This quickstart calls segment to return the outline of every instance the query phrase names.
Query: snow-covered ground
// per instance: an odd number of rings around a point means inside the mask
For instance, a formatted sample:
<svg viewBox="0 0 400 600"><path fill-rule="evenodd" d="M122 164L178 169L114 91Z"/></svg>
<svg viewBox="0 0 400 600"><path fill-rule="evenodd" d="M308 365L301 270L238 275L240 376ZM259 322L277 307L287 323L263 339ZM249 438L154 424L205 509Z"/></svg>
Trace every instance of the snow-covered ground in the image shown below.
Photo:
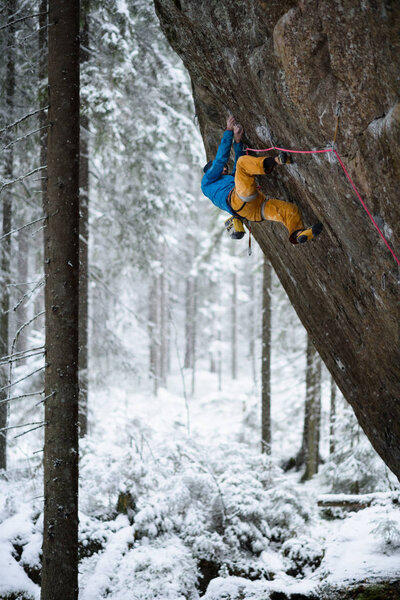
<svg viewBox="0 0 400 600"><path fill-rule="evenodd" d="M80 599L97 600L101 598L149 600L159 598L177 599L196 598L197 562L202 558L223 566L208 585L205 600L244 598L267 599L270 591L308 594L333 585L398 576L400 560L400 511L393 479L368 508L327 521L317 507L317 497L330 489L317 478L306 485L298 483L299 474L285 475L279 467L279 460L287 451L282 423L276 426L279 442L273 445L272 460L259 455L255 425L258 402L252 381L244 376L237 383L225 378L219 392L217 376L204 370L197 373L196 396L184 399L181 373L170 378L168 391L161 389L157 397L127 384L91 391L91 433L82 444L81 461L80 523L81 529ZM8 481L2 480L0 486L0 596L18 592L28 598L39 598L39 586L28 577L25 570L35 579L39 562L42 522L40 457L29 455L25 436L11 463ZM132 513L117 515L116 504L120 492L129 492L133 500ZM278 393L274 416L277 421L284 412L283 398ZM224 522L225 532L216 523L219 518ZM296 436L300 441L301 427L300 422Z"/></svg>

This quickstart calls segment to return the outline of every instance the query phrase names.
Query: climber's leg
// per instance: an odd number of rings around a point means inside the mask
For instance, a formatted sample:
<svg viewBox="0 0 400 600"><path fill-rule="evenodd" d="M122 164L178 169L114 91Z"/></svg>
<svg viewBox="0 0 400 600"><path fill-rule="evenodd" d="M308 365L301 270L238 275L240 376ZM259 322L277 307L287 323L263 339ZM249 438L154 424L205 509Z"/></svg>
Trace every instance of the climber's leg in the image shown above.
<svg viewBox="0 0 400 600"><path fill-rule="evenodd" d="M304 227L300 212L297 206L294 204L277 199L270 199L265 201L262 207L262 216L264 220L281 222L287 229L289 233L289 238L292 243L296 243L295 234L304 229Z"/></svg>
<svg viewBox="0 0 400 600"><path fill-rule="evenodd" d="M244 202L250 202L256 199L258 194L255 178L256 175L263 175L271 173L276 163L274 158L257 157L244 155L240 157L237 162L235 177L235 191L239 198Z"/></svg>

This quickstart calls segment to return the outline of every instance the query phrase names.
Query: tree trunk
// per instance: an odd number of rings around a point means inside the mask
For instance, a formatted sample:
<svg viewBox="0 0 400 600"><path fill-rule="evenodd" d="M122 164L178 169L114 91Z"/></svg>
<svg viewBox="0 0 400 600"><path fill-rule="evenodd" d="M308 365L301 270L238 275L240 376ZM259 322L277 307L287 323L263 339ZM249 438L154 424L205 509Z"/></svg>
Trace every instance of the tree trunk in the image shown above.
<svg viewBox="0 0 400 600"><path fill-rule="evenodd" d="M38 35L39 57L38 61L39 91L39 106L42 107L48 106L49 102L48 85L48 70L47 66L48 58L47 31L48 15L47 16L48 4L48 0L41 0L39 10L39 31ZM43 166L47 165L48 124L48 116L47 111L40 111L38 120L40 129L40 165ZM47 215L47 169L43 169L41 179L41 187L43 214ZM41 288L35 300L35 314L42 312L44 308L44 297L43 288ZM42 229L43 243L43 248L39 251L37 259L41 270L44 263L43 258L46 244L47 228ZM36 327L44 326L44 319L36 320Z"/></svg>
<svg viewBox="0 0 400 600"><path fill-rule="evenodd" d="M249 305L250 306L249 313L249 358L251 363L252 379L255 387L257 384L257 377L256 354L256 340L258 328L256 326L256 315L258 315L257 306L257 295L254 271L250 273L249 288L249 294L250 298Z"/></svg>
<svg viewBox="0 0 400 600"><path fill-rule="evenodd" d="M331 377L330 402L330 409L329 432L329 454L333 454L335 451L335 430L336 408L336 385L334 380L332 376Z"/></svg>
<svg viewBox="0 0 400 600"><path fill-rule="evenodd" d="M8 356L9 318L9 297L10 265L11 235L2 240L1 271L1 291L0 304L1 308L0 323L0 357ZM6 110L7 120L13 122L15 82L15 65L14 61L15 53L15 31L14 26L10 24L7 28L7 58L6 81ZM7 425L8 403L3 401L8 397L7 389L1 389L0 398L0 470L7 468L7 434L6 429ZM3 213L2 234L5 235L11 231L12 215L11 192L6 188L3 192L3 200L2 207ZM4 150L4 175L6 180L12 180L13 174L13 146L11 145ZM7 386L8 379L7 372L7 365L0 365L0 388ZM16 8L16 0L10 0L8 4L8 22L12 23ZM11 140L12 132L6 134L6 146Z"/></svg>
<svg viewBox="0 0 400 600"><path fill-rule="evenodd" d="M184 367L186 369L192 368L193 362L192 350L193 344L193 327L194 323L193 306L193 278L190 274L186 277L185 286L185 344Z"/></svg>
<svg viewBox="0 0 400 600"><path fill-rule="evenodd" d="M45 293L46 322L45 421L43 558L41 600L76 600L78 596L78 371L79 213L79 0L49 0L48 61L50 94L48 160L48 206L45 257L46 286Z"/></svg>
<svg viewBox="0 0 400 600"><path fill-rule="evenodd" d="M26 284L29 280L29 250L28 235L26 229L23 229L18 232L18 255L17 260L18 282L22 285L16 286L19 293L19 299L22 299L23 295L28 291L28 287ZM26 299L18 306L16 313L16 328L17 332L20 331L15 347L18 352L25 352L28 348L28 328L22 328L25 323L29 320ZM22 356L17 364L21 365L26 363L26 359Z"/></svg>
<svg viewBox="0 0 400 600"><path fill-rule="evenodd" d="M262 391L261 414L261 451L271 454L271 270L271 264L264 255L263 270L263 288L262 323L262 365L261 369Z"/></svg>
<svg viewBox="0 0 400 600"><path fill-rule="evenodd" d="M148 302L149 310L148 324L149 334L149 374L153 384L153 391L154 395L157 395L159 382L159 350L158 327L158 275L152 275L149 290L149 304Z"/></svg>
<svg viewBox="0 0 400 600"><path fill-rule="evenodd" d="M159 308L160 318L160 328L159 369L160 383L165 389L167 386L168 362L169 346L169 287L167 267L167 249L164 243L163 252L163 259L162 271L159 278L159 283L160 291L159 296L160 304Z"/></svg>
<svg viewBox="0 0 400 600"><path fill-rule="evenodd" d="M196 325L197 321L197 314L198 292L198 281L196 276L193 282L193 316L192 339L192 345L191 349L192 361L192 369L191 392L192 397L195 393L196 367L196 347L197 329Z"/></svg>
<svg viewBox="0 0 400 600"><path fill-rule="evenodd" d="M222 391L222 370L223 372L222 363L222 359L223 359L221 346L222 342L222 335L221 326L219 322L217 325L217 339L218 345L217 358L217 362L218 384L218 391Z"/></svg>
<svg viewBox="0 0 400 600"><path fill-rule="evenodd" d="M318 472L319 460L320 422L321 408L321 360L311 340L310 336L307 336L307 356L306 379L306 400L305 429L306 433L305 444L305 472L303 476L303 480L309 480Z"/></svg>
<svg viewBox="0 0 400 600"><path fill-rule="evenodd" d="M87 434L88 428L88 276L88 254L89 224L88 220L89 210L89 121L87 113L87 106L83 106L80 116L80 163L79 167L80 193L79 245L79 434L81 438ZM82 0L81 7L81 19L82 23L81 34L80 61L81 65L89 59L89 25L88 21L89 7L89 0Z"/></svg>
<svg viewBox="0 0 400 600"><path fill-rule="evenodd" d="M238 323L237 314L237 274L235 269L232 275L232 294L231 317L231 321L230 325L231 331L231 376L233 380L237 380L237 321Z"/></svg>

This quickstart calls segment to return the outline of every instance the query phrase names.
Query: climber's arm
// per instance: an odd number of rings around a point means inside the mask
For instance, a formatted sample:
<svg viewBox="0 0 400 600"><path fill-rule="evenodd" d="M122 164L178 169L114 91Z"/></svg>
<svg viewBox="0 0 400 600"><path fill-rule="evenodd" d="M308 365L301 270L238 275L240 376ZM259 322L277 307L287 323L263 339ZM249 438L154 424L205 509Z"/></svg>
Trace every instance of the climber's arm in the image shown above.
<svg viewBox="0 0 400 600"><path fill-rule="evenodd" d="M235 122L233 117L228 117L227 122L227 128L224 133L215 158L211 167L204 176L208 183L215 181L221 177L223 170L229 159L234 133L233 131Z"/></svg>
<svg viewBox="0 0 400 600"><path fill-rule="evenodd" d="M233 144L235 156L233 169L232 174L234 177L236 169L237 159L244 154L244 146L241 140L244 132L242 125L235 125L234 128L234 144Z"/></svg>

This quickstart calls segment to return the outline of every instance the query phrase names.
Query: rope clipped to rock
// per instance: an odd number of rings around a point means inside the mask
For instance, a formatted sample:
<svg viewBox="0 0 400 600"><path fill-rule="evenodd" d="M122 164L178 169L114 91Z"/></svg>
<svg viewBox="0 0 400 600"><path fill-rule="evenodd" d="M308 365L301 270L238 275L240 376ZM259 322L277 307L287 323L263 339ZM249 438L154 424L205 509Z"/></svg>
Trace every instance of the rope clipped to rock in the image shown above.
<svg viewBox="0 0 400 600"><path fill-rule="evenodd" d="M273 150L283 151L289 153L309 154L328 153L333 153L336 157L355 193L368 216L373 224L398 265L400 265L400 260L396 255L366 205L355 186L338 153L335 148L336 138L338 129L340 114L340 102L336 114L337 119L336 122L336 126L332 148L321 149L317 150L294 150L273 146L269 148L263 149L246 148L246 155L249 151L254 152L267 152Z"/></svg>

